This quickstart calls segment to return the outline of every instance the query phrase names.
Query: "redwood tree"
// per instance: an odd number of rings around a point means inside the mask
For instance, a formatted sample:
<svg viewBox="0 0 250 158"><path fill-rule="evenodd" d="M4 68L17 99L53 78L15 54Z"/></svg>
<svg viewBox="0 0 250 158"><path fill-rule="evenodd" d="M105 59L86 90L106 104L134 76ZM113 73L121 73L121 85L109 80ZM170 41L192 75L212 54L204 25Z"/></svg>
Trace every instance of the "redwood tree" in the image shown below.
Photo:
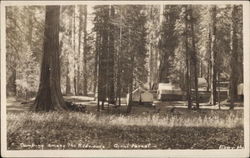
<svg viewBox="0 0 250 158"><path fill-rule="evenodd" d="M67 108L62 96L60 85L60 76L59 53L59 24L60 6L46 6L45 23L44 40L43 49L43 53L41 69L40 82L39 88L36 99L35 98L34 109L36 111L43 111L58 110L62 110Z"/></svg>
<svg viewBox="0 0 250 158"><path fill-rule="evenodd" d="M217 55L216 54L215 46L216 42L216 16L217 12L216 10L216 6L212 6L211 9L211 34L210 38L211 42L210 44L211 44L210 48L211 52L210 51L211 55L210 54L211 58L211 96L210 101L211 99L211 104L214 105L216 104L216 74L217 74L216 69L216 64L215 60Z"/></svg>
<svg viewBox="0 0 250 158"><path fill-rule="evenodd" d="M191 45L192 49L191 58L193 68L192 68L194 72L193 73L194 77L194 81L195 95L196 108L199 109L199 102L198 97L199 99L198 86L198 78L197 61L197 53L196 48L195 35L195 31L194 27L196 19L193 14L193 8L191 4L190 9L190 15L191 19L190 20L191 34L191 38L192 44Z"/></svg>
<svg viewBox="0 0 250 158"><path fill-rule="evenodd" d="M184 14L185 18L184 20L185 30L184 34L185 38L185 53L186 61L185 59L186 63L186 75L185 73L186 79L186 96L188 107L188 109L191 109L192 107L191 89L191 71L190 56L190 52L188 40L188 6L184 6L185 10L185 16Z"/></svg>
<svg viewBox="0 0 250 158"><path fill-rule="evenodd" d="M88 82L87 79L87 7L85 4L84 9L84 25L83 23L84 27L83 25L84 34L83 47L84 51L83 49L83 95L85 95L86 97L87 93L87 87L88 89L87 82Z"/></svg>
<svg viewBox="0 0 250 158"><path fill-rule="evenodd" d="M230 105L230 109L234 109L234 103L236 99L237 101L237 88L239 77L239 71L237 67L238 63L237 63L239 56L239 52L237 51L239 46L238 45L238 40L239 40L237 36L238 30L238 26L237 15L239 11L237 4L232 6L232 11L231 15L232 17L230 34L231 38L230 45L231 56L230 63L231 72L230 73L230 85L229 89Z"/></svg>

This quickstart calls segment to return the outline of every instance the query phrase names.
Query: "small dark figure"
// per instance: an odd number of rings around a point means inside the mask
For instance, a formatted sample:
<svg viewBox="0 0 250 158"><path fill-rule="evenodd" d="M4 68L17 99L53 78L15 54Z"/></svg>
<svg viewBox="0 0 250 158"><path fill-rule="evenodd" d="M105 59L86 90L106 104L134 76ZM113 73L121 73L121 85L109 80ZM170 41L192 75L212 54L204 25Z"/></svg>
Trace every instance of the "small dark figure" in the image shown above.
<svg viewBox="0 0 250 158"><path fill-rule="evenodd" d="M194 111L200 110L196 107L192 107L192 110L196 110Z"/></svg>
<svg viewBox="0 0 250 158"><path fill-rule="evenodd" d="M33 101L23 101L25 102L21 102L21 104L28 104L32 102Z"/></svg>
<svg viewBox="0 0 250 158"><path fill-rule="evenodd" d="M71 102L66 102L66 104L69 109L69 110L74 111L85 112L86 110L86 105L79 104L75 104Z"/></svg>

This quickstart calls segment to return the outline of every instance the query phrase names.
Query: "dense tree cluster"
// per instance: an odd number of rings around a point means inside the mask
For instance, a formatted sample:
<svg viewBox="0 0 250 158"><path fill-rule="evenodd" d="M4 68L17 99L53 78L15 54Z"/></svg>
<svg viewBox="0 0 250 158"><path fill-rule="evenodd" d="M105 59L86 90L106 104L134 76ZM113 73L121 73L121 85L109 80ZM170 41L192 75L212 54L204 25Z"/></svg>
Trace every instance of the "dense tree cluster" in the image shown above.
<svg viewBox="0 0 250 158"><path fill-rule="evenodd" d="M85 5L73 5L69 6L19 6L9 6L6 11L7 81L7 94L26 98L34 97L38 90L35 105L36 110L46 110L67 109L62 95L91 95L96 96L98 110L104 109L105 102L109 104L121 105L121 98L129 94L128 113L132 110L132 91L139 87L156 90L158 83L165 83L170 82L178 86L185 92L188 108L192 108L193 101L199 109L199 78L205 78L208 84L206 89L211 92L210 103L214 105L220 101L220 93L218 93L221 82L229 81L229 97L233 108L234 102L237 98L237 85L243 82L243 62L242 5L236 5L105 5L89 6Z"/></svg>

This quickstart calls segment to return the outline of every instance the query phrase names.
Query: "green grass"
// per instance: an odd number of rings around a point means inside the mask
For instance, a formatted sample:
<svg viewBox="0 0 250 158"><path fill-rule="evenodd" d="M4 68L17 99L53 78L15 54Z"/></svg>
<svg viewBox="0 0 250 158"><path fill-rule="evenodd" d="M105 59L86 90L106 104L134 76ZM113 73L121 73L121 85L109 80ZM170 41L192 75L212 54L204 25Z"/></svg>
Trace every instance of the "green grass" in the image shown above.
<svg viewBox="0 0 250 158"><path fill-rule="evenodd" d="M126 115L118 114L110 114L100 113L102 114L91 113L87 114L74 112L60 112L38 113L27 112L17 113L8 113L7 118L7 129L8 149L90 149L103 147L105 149L141 149L145 148L150 149L218 149L220 145L231 147L243 146L243 110L207 110L195 111L184 109L178 109L173 113L168 112L161 114L147 113ZM78 144L84 144L84 147Z"/></svg>

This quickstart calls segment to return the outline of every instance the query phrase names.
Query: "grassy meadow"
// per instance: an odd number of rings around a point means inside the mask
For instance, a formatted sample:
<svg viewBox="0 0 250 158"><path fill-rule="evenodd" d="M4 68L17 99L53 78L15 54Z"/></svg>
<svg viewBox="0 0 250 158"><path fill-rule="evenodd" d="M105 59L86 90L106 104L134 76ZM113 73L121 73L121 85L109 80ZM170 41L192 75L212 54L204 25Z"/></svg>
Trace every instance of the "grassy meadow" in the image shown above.
<svg viewBox="0 0 250 158"><path fill-rule="evenodd" d="M7 117L7 129L8 149L14 149L18 150L29 149L116 149L220 149L222 146L232 148L243 147L244 138L243 125L243 110L214 110L202 109L198 111L194 110L188 110L184 108L178 108L173 111L166 109L157 114L153 108L137 107L133 107L133 113L129 115L125 114L125 107L121 107L117 109L115 108L109 110L109 112L105 111L99 113L94 111L85 113L77 112L60 112L38 113L27 111L16 113L8 112ZM148 110L143 112L143 108Z"/></svg>

